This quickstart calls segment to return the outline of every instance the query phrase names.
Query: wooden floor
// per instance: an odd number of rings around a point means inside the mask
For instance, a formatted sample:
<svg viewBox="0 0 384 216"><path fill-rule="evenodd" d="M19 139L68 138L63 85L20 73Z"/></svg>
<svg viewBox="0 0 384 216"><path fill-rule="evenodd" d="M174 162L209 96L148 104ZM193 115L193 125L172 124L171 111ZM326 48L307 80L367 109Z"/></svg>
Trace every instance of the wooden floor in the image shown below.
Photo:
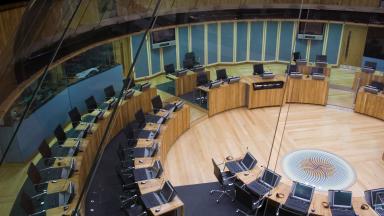
<svg viewBox="0 0 384 216"><path fill-rule="evenodd" d="M384 186L384 163L381 158L384 151L384 122L376 119L355 113L348 109L341 109L337 107L325 107L321 106L292 104L283 108L276 140L269 167L277 166L277 171L284 176L282 181L290 182L284 175L280 165L281 161L285 155L294 150L310 148L323 150L331 152L346 160L355 169L357 176L357 182L350 188L356 196L363 196L363 191L367 189ZM194 125L178 139L170 151L165 164L166 175L174 185L186 185L216 181L213 172L211 157L218 161L223 161L226 156L240 157L248 150L257 158L259 165L266 166L269 153L278 116L279 107L248 110L245 107L229 111L204 120ZM288 107L289 112L280 155L278 155L279 144Z"/></svg>

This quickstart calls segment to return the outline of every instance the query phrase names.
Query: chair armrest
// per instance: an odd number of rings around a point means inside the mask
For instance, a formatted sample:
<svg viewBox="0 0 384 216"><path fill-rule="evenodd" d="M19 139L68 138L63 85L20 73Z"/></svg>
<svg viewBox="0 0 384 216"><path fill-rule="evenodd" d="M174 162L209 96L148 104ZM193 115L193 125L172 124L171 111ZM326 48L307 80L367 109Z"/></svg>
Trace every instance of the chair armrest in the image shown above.
<svg viewBox="0 0 384 216"><path fill-rule="evenodd" d="M40 197L41 196L47 194L47 192L44 192L37 194L31 197L32 198Z"/></svg>

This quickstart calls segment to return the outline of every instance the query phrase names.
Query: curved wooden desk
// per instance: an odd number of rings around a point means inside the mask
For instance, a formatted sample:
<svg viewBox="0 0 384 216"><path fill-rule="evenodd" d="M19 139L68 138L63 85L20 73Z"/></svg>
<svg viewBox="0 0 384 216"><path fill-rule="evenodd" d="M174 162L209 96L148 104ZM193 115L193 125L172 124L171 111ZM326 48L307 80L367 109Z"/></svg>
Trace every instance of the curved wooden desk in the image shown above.
<svg viewBox="0 0 384 216"><path fill-rule="evenodd" d="M146 158L135 158L135 168L151 167L155 160L160 160L164 164L165 160L170 149L175 142L177 138L187 130L189 129L190 125L190 109L188 105L184 105L182 109L173 113L171 113L169 118L165 124L161 125L159 137L155 140L160 144L159 150L154 157ZM154 207L149 210L152 215L162 215L171 212L176 212L176 215L184 215L184 204L177 195L171 202L158 206ZM159 179L154 179L138 182L139 189L141 194L152 192L161 189L165 181L164 176L166 177L166 170L164 170L163 177ZM137 146L142 147L147 146L152 144L152 140L147 140L139 139Z"/></svg>
<svg viewBox="0 0 384 216"><path fill-rule="evenodd" d="M66 212L72 212L79 201L79 195L84 186L91 167L93 163L103 135L111 117L112 110L109 110L104 113L103 118L94 123L86 137L80 140L80 151L75 158L75 171L71 178L58 181L73 182L75 185L75 196L71 203L66 206L68 207L60 207L48 210L47 211L47 215L51 215L66 214ZM157 95L157 88L151 88L143 92L136 91L133 97L121 101L117 108L115 119L112 123L113 127L111 127L107 137L102 148L109 143L112 138L126 126L126 124L133 121L135 112L142 108L144 112L152 111L151 98ZM68 138L62 146L69 147L74 146L79 140ZM7 207L0 210L1 215L9 215L12 207ZM20 180L14 180L21 183L19 191L27 178L26 168L25 173ZM39 153L30 161L36 163L41 159L41 155ZM15 205L20 205L14 201L8 204L19 209L19 206L13 206ZM79 130L83 129L84 125L79 125L74 129ZM85 115L98 115L97 110L91 113ZM48 144L52 145L57 142L55 138ZM81 207L80 212L84 216L84 208ZM80 206L85 206L84 203L84 198ZM52 185L56 185L58 183L49 183ZM69 125L66 129L70 129ZM26 163L26 167L30 164Z"/></svg>
<svg viewBox="0 0 384 216"><path fill-rule="evenodd" d="M326 192L321 192L315 191L311 204L309 208L310 215L318 216L316 215L330 216L332 215L329 207L324 207L322 203L324 202L328 203L328 196ZM268 201L271 201L277 204L277 205L285 203L290 193L292 185L280 181L279 185L270 192L270 195L267 196ZM236 174L237 178L244 183L247 184L257 179L261 175L262 171L261 167L256 167L252 170L243 172ZM367 204L363 197L353 197L352 202L353 207L355 211L355 213L361 216L374 216L377 214L370 208L366 210L361 209L361 205ZM278 194L283 194L283 197L278 197L277 193Z"/></svg>
<svg viewBox="0 0 384 216"><path fill-rule="evenodd" d="M329 85L329 78L327 77L323 80L315 80L311 78L313 77L309 75L304 77L301 79L297 79L288 77L286 101L288 103L301 103L312 104L325 105L327 104Z"/></svg>
<svg viewBox="0 0 384 216"><path fill-rule="evenodd" d="M384 96L383 91L379 92L378 94L374 94L367 92L364 91L364 87L362 85L359 90L357 95L356 100L354 111L363 114L374 117L379 119L384 120Z"/></svg>
<svg viewBox="0 0 384 216"><path fill-rule="evenodd" d="M195 89L197 85L196 83L197 77L197 73L193 71L188 71L186 75L178 77L174 75L167 75L167 78L174 80L175 94L175 96L180 96L191 92ZM208 78L209 80L210 78L210 72L208 71L206 71Z"/></svg>
<svg viewBox="0 0 384 216"><path fill-rule="evenodd" d="M296 79L288 77L288 82L285 84L285 77L281 75L277 75L274 79L263 79L259 76L249 76L241 77L240 82L231 84L224 83L217 88L209 89L208 87L202 86L197 87L198 90L206 92L208 96L208 115L212 116L218 113L239 107L246 106L250 109L262 107L279 106L285 103L301 103L321 105L326 105L327 103L329 86L329 78L327 77L323 80L316 80L312 79L312 76L305 76L301 79ZM272 82L277 82L283 82L283 88L278 88L254 89L254 84L258 84Z"/></svg>

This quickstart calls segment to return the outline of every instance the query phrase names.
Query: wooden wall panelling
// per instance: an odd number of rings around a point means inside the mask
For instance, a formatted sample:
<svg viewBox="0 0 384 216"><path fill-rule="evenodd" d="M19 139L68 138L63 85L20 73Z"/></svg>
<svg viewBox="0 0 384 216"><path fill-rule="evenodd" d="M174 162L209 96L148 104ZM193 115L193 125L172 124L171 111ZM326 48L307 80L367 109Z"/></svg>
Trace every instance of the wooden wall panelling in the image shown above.
<svg viewBox="0 0 384 216"><path fill-rule="evenodd" d="M364 52L365 44L368 28L367 26L355 25L350 25L348 24L344 26L344 28L342 38L342 42L340 50L340 64L346 65L350 65L360 67L361 65L363 54Z"/></svg>

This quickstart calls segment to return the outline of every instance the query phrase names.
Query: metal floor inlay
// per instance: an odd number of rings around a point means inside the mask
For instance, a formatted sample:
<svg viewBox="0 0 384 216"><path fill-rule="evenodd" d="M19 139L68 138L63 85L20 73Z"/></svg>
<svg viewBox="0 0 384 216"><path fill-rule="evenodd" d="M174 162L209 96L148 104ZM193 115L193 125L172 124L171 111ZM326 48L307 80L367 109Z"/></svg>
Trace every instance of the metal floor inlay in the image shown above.
<svg viewBox="0 0 384 216"><path fill-rule="evenodd" d="M291 153L285 156L282 162L283 169L285 173L291 180L300 182L315 186L317 190L326 191L330 189L340 190L345 189L352 185L357 178L353 169L346 161L335 155L324 151L316 150L300 150Z"/></svg>

